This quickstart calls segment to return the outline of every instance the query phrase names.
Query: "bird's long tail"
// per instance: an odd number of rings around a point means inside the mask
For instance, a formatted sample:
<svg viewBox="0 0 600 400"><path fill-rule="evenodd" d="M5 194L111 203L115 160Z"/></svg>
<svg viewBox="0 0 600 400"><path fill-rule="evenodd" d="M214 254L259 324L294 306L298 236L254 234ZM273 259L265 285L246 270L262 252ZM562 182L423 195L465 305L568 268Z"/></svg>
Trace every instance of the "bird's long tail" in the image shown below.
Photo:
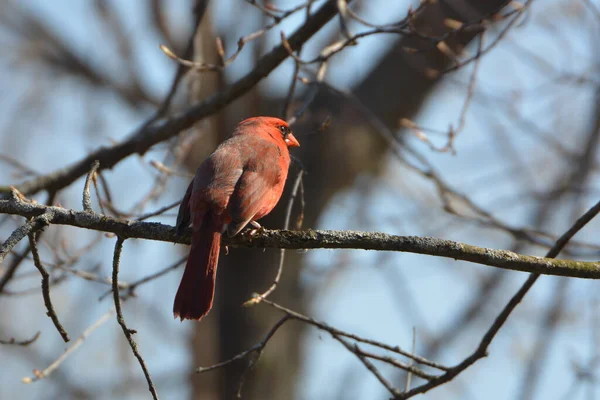
<svg viewBox="0 0 600 400"><path fill-rule="evenodd" d="M223 226L209 214L205 214L201 228L193 232L191 248L180 284L174 302L173 311L175 318L195 320L199 320L209 313L212 306L214 294L222 230Z"/></svg>

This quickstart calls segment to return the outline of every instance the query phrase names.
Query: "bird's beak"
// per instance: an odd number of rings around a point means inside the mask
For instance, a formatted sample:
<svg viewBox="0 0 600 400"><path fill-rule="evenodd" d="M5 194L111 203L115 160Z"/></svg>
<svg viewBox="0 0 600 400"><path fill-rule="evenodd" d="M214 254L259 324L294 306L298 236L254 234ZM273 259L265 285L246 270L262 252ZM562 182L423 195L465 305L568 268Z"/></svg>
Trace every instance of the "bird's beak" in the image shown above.
<svg viewBox="0 0 600 400"><path fill-rule="evenodd" d="M286 143L288 147L299 147L300 145L296 138L290 132L285 139L285 143Z"/></svg>

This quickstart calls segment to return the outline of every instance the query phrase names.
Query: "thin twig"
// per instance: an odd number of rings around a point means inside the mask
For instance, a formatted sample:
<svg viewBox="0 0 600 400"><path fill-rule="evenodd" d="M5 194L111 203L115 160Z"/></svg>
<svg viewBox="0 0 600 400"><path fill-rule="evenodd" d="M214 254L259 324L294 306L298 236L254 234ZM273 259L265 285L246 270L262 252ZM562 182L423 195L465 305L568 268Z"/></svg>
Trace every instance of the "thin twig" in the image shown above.
<svg viewBox="0 0 600 400"><path fill-rule="evenodd" d="M127 295L130 296L134 294L134 290L138 287L153 280L158 278L166 273L179 267L187 260L187 256L182 258L176 262L154 273L144 277L136 281L130 283L120 282L119 285L120 289L127 290ZM111 289L98 298L99 301L103 300L107 296L112 293Z"/></svg>
<svg viewBox="0 0 600 400"><path fill-rule="evenodd" d="M253 70L239 80L222 91L210 97L199 103L192 105L182 112L166 120L157 120L156 115L147 121L123 142L109 148L103 148L93 152L71 165L49 174L31 180L19 185L19 190L28 195L32 195L42 190L57 191L67 186L88 172L90 164L95 160L99 160L101 164L101 169L110 169L127 157L133 154L143 154L156 144L175 136L184 130L189 128L199 121L216 113L238 98L251 90L259 82L282 63L288 56L287 50L281 45L276 47L257 61ZM296 49L309 39L337 14L337 8L334 1L330 0L323 4L318 10L311 14L310 18L290 36L288 40L292 48Z"/></svg>
<svg viewBox="0 0 600 400"><path fill-rule="evenodd" d="M312 86L304 102L294 113L294 115L287 120L288 124L292 125L296 123L299 118L305 113L316 98L319 91L319 84L321 84L325 76L327 69L328 65L327 61L320 64L317 75L316 81L308 83Z"/></svg>
<svg viewBox="0 0 600 400"><path fill-rule="evenodd" d="M442 147L437 147L427 136L424 131L436 131L432 129L418 125L412 121L406 118L401 118L401 125L409 130L420 140L428 145L431 150L439 152L449 152L456 155L454 144L455 139L465 126L466 120L466 115L475 92L476 80L481 58L481 54L483 46L485 31L478 36L478 45L477 52L475 56L475 62L470 77L466 95L459 117L458 123L455 129L451 124L448 131L446 132L447 138L446 144Z"/></svg>
<svg viewBox="0 0 600 400"><path fill-rule="evenodd" d="M242 398L242 390L246 377L248 373L254 366L260 358L264 349L268 342L273 336L278 329L286 323L290 318L286 315L273 325L265 337L258 345L254 352L255 357L251 358L248 364L242 373L240 379L236 393L236 397L240 399Z"/></svg>
<svg viewBox="0 0 600 400"><path fill-rule="evenodd" d="M114 308L107 312L99 319L90 326L66 349L64 353L60 356L44 370L40 371L36 369L33 377L26 377L22 378L22 383L28 384L42 379L47 377L63 363L85 340L92 332L109 320L114 312Z"/></svg>
<svg viewBox="0 0 600 400"><path fill-rule="evenodd" d="M92 213L94 212L92 207L90 189L91 184L94 179L95 181L95 174L98 169L100 165L99 161L95 160L92 164L89 172L86 179L84 186L82 198L83 211Z"/></svg>
<svg viewBox="0 0 600 400"><path fill-rule="evenodd" d="M38 339L41 333L39 331L30 339L19 341L14 338L11 338L7 340L4 340L0 339L0 344L5 345L9 345L26 346L30 345Z"/></svg>
<svg viewBox="0 0 600 400"><path fill-rule="evenodd" d="M486 332L482 338L477 348L471 355L442 375L399 396L398 399L406 399L418 394L424 393L451 380L480 359L487 356L487 350L492 341L512 312L539 278L540 274L530 274L528 278L517 292L511 299L496 318L491 326ZM556 257L571 238L600 212L600 202L598 202L573 224L573 226L559 238L555 244L546 255L548 258L552 257Z"/></svg>
<svg viewBox="0 0 600 400"><path fill-rule="evenodd" d="M93 183L96 196L100 209L100 210L103 215L107 213L106 212L104 208L103 200L102 200L97 177L102 175L100 174L95 174L92 180Z"/></svg>
<svg viewBox="0 0 600 400"><path fill-rule="evenodd" d="M453 66L449 67L439 73L445 74L457 70L474 61L486 54L496 46L504 38L519 19L527 10L531 4L533 0L527 0L519 10L515 10L511 13L507 13L503 18L508 18L513 15L513 17L499 33L495 38L492 43L485 48L479 52L478 56L472 57L458 63Z"/></svg>
<svg viewBox="0 0 600 400"><path fill-rule="evenodd" d="M68 267L60 264L56 264L55 268L62 270L86 280L104 284L112 287L112 280L107 277L102 277L92 272L77 269ZM119 287L122 289L129 287L129 284L125 282L119 282ZM98 269L99 265L94 268L94 269ZM111 289L108 293L112 293Z"/></svg>
<svg viewBox="0 0 600 400"><path fill-rule="evenodd" d="M126 324L122 312L121 305L121 301L119 293L118 276L120 263L120 259L125 238L118 235L115 247L113 261L112 283L113 297L117 317L117 321L121 327L135 357L137 358L145 376L150 391L154 400L158 400L158 396L145 361L142 356L132 335L138 332L137 331L129 329Z"/></svg>
<svg viewBox="0 0 600 400"><path fill-rule="evenodd" d="M187 68L181 65L178 68L168 93L166 97L153 117L148 120L145 127L149 127L153 123L166 114L170 107L175 96L180 83L184 77L187 70ZM192 57L194 50L194 45L197 34L200 28L200 24L206 11L209 1L207 0L197 0L193 9L194 15L194 24L193 22L194 31L188 41L184 55L185 58Z"/></svg>
<svg viewBox="0 0 600 400"><path fill-rule="evenodd" d="M380 342L371 339L363 338L357 335L337 329L323 322L318 321L314 319L304 315L266 299L264 299L263 302L283 312L291 318L307 323L316 327L333 335L337 335L386 350L397 353L410 359L414 359L417 363L441 370L442 371L447 371L451 369L440 364L415 355L403 350L398 346L393 346Z"/></svg>
<svg viewBox="0 0 600 400"><path fill-rule="evenodd" d="M36 232L41 229L50 224L52 217L51 213L43 213L43 214L29 221L20 227L13 231L6 241L0 246L0 265L4 259L17 244L25 237L32 233Z"/></svg>
<svg viewBox="0 0 600 400"><path fill-rule="evenodd" d="M478 38L478 46L476 56L476 58L470 78L466 96L460 115L459 121L457 126L456 131L453 131L455 135L462 131L465 125L467 112L474 94L477 79L477 75L481 59L481 53L483 46L485 34L483 31ZM453 145L448 144L449 148Z"/></svg>
<svg viewBox="0 0 600 400"><path fill-rule="evenodd" d="M5 273L0 278L0 293L2 293L8 283L12 278L20 265L26 259L29 254L31 247L28 245L21 253L14 255L10 265L6 269ZM56 197L56 192L48 193L48 197L46 203L48 205L52 205ZM38 239L43 233L43 231L39 230ZM17 197L13 197L17 201L22 201ZM2 260L0 258L0 264L2 264Z"/></svg>
<svg viewBox="0 0 600 400"><path fill-rule="evenodd" d="M550 247L547 241L543 240L537 236L550 239L554 242L553 236L546 233L512 226L500 220L486 210L476 204L471 198L450 186L428 160L406 143L401 143L390 129L352 93L342 91L328 84L320 83L320 87L324 88L350 102L360 110L362 116L366 118L370 126L388 142L390 149L401 163L415 172L430 180L437 186L440 198L444 205L444 210L462 218L468 218L479 224L499 229L512 235L519 240L524 240L542 247ZM455 198L461 201L477 216L470 216L471 212L465 213L459 213L452 205L450 199ZM406 152L417 159L424 167L420 167L408 161L403 152Z"/></svg>
<svg viewBox="0 0 600 400"><path fill-rule="evenodd" d="M143 221L147 219L161 214L165 212L178 206L181 202L181 200L179 200L172 203L170 204L152 212L145 214L142 215L135 219L137 221Z"/></svg>
<svg viewBox="0 0 600 400"><path fill-rule="evenodd" d="M249 306L257 304L272 293L276 288L279 282L283 269L285 254L285 249L281 248L280 251L280 257L277 272L274 280L271 286L266 291L261 294L253 294L253 297L244 303L243 306ZM290 224L292 208L305 171L301 168L294 183L292 191L286 210L284 225L284 229L288 229Z"/></svg>
<svg viewBox="0 0 600 400"><path fill-rule="evenodd" d="M47 310L47 314L51 319L57 330L65 342L69 342L70 340L69 336L65 329L60 322L52 303L50 295L49 274L42 264L39 255L36 242L35 233L32 232L28 234L34 264L42 276L42 281L41 285L44 302Z"/></svg>
<svg viewBox="0 0 600 400"><path fill-rule="evenodd" d="M371 371L373 374L388 391L396 398L400 393L399 389L394 388L392 384L384 377L374 365L373 363L369 361L367 357L361 353L359 349L357 344L352 345L346 340L340 336L335 334L331 335L342 344L347 350L356 355L369 371Z"/></svg>
<svg viewBox="0 0 600 400"><path fill-rule="evenodd" d="M17 159L5 154L0 154L0 161L3 161L9 164L22 171L23 175L28 176L26 175L37 176L40 174L38 172L32 169L28 166L21 162Z"/></svg>
<svg viewBox="0 0 600 400"><path fill-rule="evenodd" d="M570 229L557 240L554 246L550 249L546 255L547 258L552 258L556 257L574 235L579 231L593 219L594 219L597 214L600 213L600 202L598 202L576 221Z"/></svg>
<svg viewBox="0 0 600 400"><path fill-rule="evenodd" d="M260 354L268 342L273 336L275 333L289 318L288 316L284 316L273 326L265 336L261 342L250 348L223 362L206 367L200 367L196 368L196 373L202 373L214 370L223 367L232 363L236 361L244 358L253 352L257 352L260 356Z"/></svg>
<svg viewBox="0 0 600 400"><path fill-rule="evenodd" d="M258 30L247 35L239 38L237 42L237 49L231 56L226 58L223 44L221 39L217 38L216 43L217 51L221 58L220 64L214 64L192 61L178 56L168 47L161 44L159 47L164 54L175 61L181 66L187 68L192 68L199 72L218 71L222 71L234 62L244 49L245 45L261 37L273 28L281 23L285 19L297 12L303 9L310 9L311 1L301 4L287 11L282 11L282 15L276 15L269 12L263 7L254 2L250 1L250 3L257 7L269 16L275 19Z"/></svg>
<svg viewBox="0 0 600 400"><path fill-rule="evenodd" d="M0 293L4 292L5 288L8 283L12 278L17 269L23 260L25 260L29 254L31 247L28 245L23 251L17 254L13 254L12 262L6 269L4 274L0 279Z"/></svg>
<svg viewBox="0 0 600 400"><path fill-rule="evenodd" d="M426 380L430 380L435 378L436 376L425 372L411 365L402 362L396 359L389 356L383 356L375 353L369 352L361 348L356 344L354 346L355 351L368 358L378 360L386 363L415 375ZM413 363L415 359L409 358L410 362ZM414 356L414 351L411 352L411 357Z"/></svg>
<svg viewBox="0 0 600 400"><path fill-rule="evenodd" d="M413 326L412 332L413 336L411 353L414 355L416 351L416 327ZM404 391L406 392L410 390L412 374L411 371L408 371L406 379L405 389ZM414 359L411 358L408 365L412 367L414 363Z"/></svg>
<svg viewBox="0 0 600 400"><path fill-rule="evenodd" d="M300 71L301 64L296 61L296 58L294 58L294 70L288 91L283 105L281 114L283 119L287 120L289 108L293 100L296 89ZM310 1L306 8L305 17L305 22L310 17L311 7ZM298 57L300 57L302 50L302 45L296 51Z"/></svg>

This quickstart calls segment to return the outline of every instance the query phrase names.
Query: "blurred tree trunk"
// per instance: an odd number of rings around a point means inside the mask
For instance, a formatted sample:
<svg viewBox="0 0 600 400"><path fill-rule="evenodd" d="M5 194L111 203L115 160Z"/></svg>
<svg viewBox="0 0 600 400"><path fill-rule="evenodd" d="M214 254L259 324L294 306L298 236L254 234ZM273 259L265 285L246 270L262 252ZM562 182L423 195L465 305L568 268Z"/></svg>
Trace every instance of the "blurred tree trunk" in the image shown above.
<svg viewBox="0 0 600 400"><path fill-rule="evenodd" d="M382 138L366 125L354 106L323 90L311 107L311 111L305 121L294 128L299 135L302 146L294 153L306 167L308 174L305 178L306 207L304 221L304 227L316 227L320 213L335 194L352 184L358 175L366 172L376 175L382 166L386 145ZM216 303L212 313L195 328L196 332L192 339L194 362L204 366L227 359L259 342L281 315L262 305L245 309L240 305L251 297L251 293L264 291L273 281L280 253L274 250L230 249L230 254L226 256L222 253L219 267ZM404 38L396 43L372 71L353 91L361 103L392 129L396 129L398 118L414 116L437 81L425 77L425 68L442 69L447 63L447 58L437 51L408 55L402 47L419 47L414 39ZM294 397L301 357L301 342L303 327L291 322L279 330L252 371L244 378L243 399L281 399ZM415 24L421 32L437 35L445 31L444 18L450 18L468 22L476 20L501 8L508 1L442 0L430 3ZM235 398L240 379L247 365L247 360L242 360L207 375L192 376L193 399ZM309 308L311 299L306 299L299 283L299 276L303 259L301 254L288 251L281 283L271 299L302 312ZM260 99L258 92L253 91L227 109L228 116L220 126L222 135L231 131L240 118L258 114L281 115L282 100ZM265 227L273 228L282 227L284 210L289 197L289 184L282 200L273 213L261 221ZM315 128L327 116L333 117L330 131L303 138L301 133ZM448 43L456 49L468 44L476 33L461 35ZM202 157L195 157L190 166L195 170ZM292 167L288 182L292 182L298 168Z"/></svg>

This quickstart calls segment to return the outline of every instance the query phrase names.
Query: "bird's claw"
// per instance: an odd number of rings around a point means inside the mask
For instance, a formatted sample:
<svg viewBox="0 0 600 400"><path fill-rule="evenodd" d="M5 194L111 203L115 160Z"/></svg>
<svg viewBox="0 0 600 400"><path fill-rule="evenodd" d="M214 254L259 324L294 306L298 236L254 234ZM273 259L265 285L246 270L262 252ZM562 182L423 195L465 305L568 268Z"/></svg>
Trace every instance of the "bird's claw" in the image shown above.
<svg viewBox="0 0 600 400"><path fill-rule="evenodd" d="M250 225L254 227L254 228L258 228L259 229L263 227L257 222L255 221L250 221L249 224Z"/></svg>
<svg viewBox="0 0 600 400"><path fill-rule="evenodd" d="M265 228L255 221L251 221L248 225L250 225L254 228L250 228L242 234L251 238L257 234L265 232Z"/></svg>

